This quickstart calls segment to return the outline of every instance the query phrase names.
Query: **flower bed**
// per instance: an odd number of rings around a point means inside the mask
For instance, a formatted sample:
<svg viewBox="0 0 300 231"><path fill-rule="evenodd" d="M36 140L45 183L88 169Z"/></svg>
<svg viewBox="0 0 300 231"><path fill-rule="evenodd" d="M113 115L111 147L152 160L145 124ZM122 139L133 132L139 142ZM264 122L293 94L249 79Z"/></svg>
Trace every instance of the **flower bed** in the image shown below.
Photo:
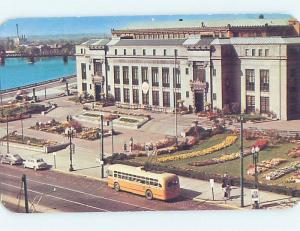
<svg viewBox="0 0 300 231"><path fill-rule="evenodd" d="M292 158L296 158L300 157L300 146L297 147L291 150L288 154L288 156Z"/></svg>
<svg viewBox="0 0 300 231"><path fill-rule="evenodd" d="M270 173L266 174L265 178L268 180L275 180L285 175L295 171L299 169L300 167L300 162L293 162L288 165L284 167L278 169Z"/></svg>
<svg viewBox="0 0 300 231"><path fill-rule="evenodd" d="M74 128L76 132L75 137L77 138L89 140L95 140L100 138L99 134L101 130L98 128L89 128L81 126L81 125L78 121L72 120L63 122L59 122L54 120L50 120L50 121L44 123L40 122L37 122L36 125L31 127L31 129L33 129L56 134L67 135L67 128L72 127ZM104 129L104 137L111 135L111 130L107 129ZM119 133L113 131L114 136L115 135Z"/></svg>
<svg viewBox="0 0 300 231"><path fill-rule="evenodd" d="M189 165L194 166L201 166L217 164L222 163L240 158L240 152L235 152L237 153L224 154L219 157L208 160L199 161L191 163L189 163ZM254 146L256 146L260 147L260 150L262 150L266 148L268 144L268 140L257 140ZM252 154L250 149L244 151L244 157Z"/></svg>
<svg viewBox="0 0 300 231"><path fill-rule="evenodd" d="M257 164L257 172L260 173L267 171L283 163L284 163L288 161L285 159L277 158L273 158L275 159L267 160L263 161ZM248 166L247 174L253 176L255 175L255 166L252 164Z"/></svg>
<svg viewBox="0 0 300 231"><path fill-rule="evenodd" d="M253 147L257 147L261 150L265 149L268 145L268 141L269 142L267 139L260 139L258 140L257 140L253 146Z"/></svg>
<svg viewBox="0 0 300 231"><path fill-rule="evenodd" d="M155 142L146 143L150 151L151 150L155 147L158 149L160 149L168 147L174 145L176 141L175 137L166 137L166 138L159 140ZM133 145L133 150L144 151L145 151L145 148L146 144L143 144L137 143Z"/></svg>
<svg viewBox="0 0 300 231"><path fill-rule="evenodd" d="M179 160L195 157L207 155L220 150L227 147L231 146L236 141L238 137L237 136L229 135L231 136L227 136L226 139L222 142L211 147L201 150L193 151L175 155L171 155L158 158L156 161L159 162L163 162Z"/></svg>
<svg viewBox="0 0 300 231"><path fill-rule="evenodd" d="M140 121L138 120L129 118L125 118L123 117L119 119L119 121L127 123L137 123Z"/></svg>
<svg viewBox="0 0 300 231"><path fill-rule="evenodd" d="M42 147L46 146L55 145L58 143L54 141L48 141L43 139L39 139L37 138L24 136L14 133L10 133L9 136L9 142L19 143L22 144L26 144L31 146ZM1 141L5 141L7 140L7 136L4 136L1 140Z"/></svg>
<svg viewBox="0 0 300 231"><path fill-rule="evenodd" d="M21 114L23 115L19 114L21 115L13 115L5 117L0 117L0 123L12 122L13 121L24 119L31 118L31 114Z"/></svg>

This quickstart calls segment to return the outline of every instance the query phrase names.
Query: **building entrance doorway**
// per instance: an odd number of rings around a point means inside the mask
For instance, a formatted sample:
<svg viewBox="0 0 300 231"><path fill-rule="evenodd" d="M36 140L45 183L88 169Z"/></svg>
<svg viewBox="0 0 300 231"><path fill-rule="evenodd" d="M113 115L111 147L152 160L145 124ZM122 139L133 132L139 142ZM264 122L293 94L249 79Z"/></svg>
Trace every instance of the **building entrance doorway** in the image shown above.
<svg viewBox="0 0 300 231"><path fill-rule="evenodd" d="M100 84L96 84L95 87L95 99L96 101L100 101L101 99L101 85Z"/></svg>
<svg viewBox="0 0 300 231"><path fill-rule="evenodd" d="M199 112L204 110L204 102L203 104L204 99L204 95L203 93L199 91L196 91L194 92L195 96L195 112Z"/></svg>

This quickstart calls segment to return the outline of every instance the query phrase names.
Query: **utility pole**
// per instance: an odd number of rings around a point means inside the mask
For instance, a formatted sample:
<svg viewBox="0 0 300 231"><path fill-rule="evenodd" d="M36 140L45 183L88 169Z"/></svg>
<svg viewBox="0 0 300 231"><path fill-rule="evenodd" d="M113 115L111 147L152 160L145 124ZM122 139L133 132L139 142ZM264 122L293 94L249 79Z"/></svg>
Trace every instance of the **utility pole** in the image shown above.
<svg viewBox="0 0 300 231"><path fill-rule="evenodd" d="M244 116L240 115L240 179L241 195L241 207L244 207L244 177L243 160L244 156L243 149L243 117Z"/></svg>
<svg viewBox="0 0 300 231"><path fill-rule="evenodd" d="M114 136L113 132L114 134L113 127L113 120L111 120L111 130L112 144L112 155L114 152L114 137L112 136Z"/></svg>
<svg viewBox="0 0 300 231"><path fill-rule="evenodd" d="M4 117L3 104L2 92L2 88L1 77L0 79L0 96L1 110L1 117L3 118Z"/></svg>
<svg viewBox="0 0 300 231"><path fill-rule="evenodd" d="M23 124L23 120L22 116L23 118L23 114L22 112L20 116L21 124L21 129L22 139L22 143L24 143L24 131Z"/></svg>
<svg viewBox="0 0 300 231"><path fill-rule="evenodd" d="M175 50L174 59L174 76L173 74L174 78L173 80L174 92L174 102L175 118L175 132L176 146L178 142L177 137L177 94L176 90L177 80L177 74L176 67L177 57L177 53Z"/></svg>
<svg viewBox="0 0 300 231"><path fill-rule="evenodd" d="M104 144L103 137L104 139L103 135L104 137L103 126L103 115L100 115L101 121L101 150L100 157L101 173L101 178L104 178L104 161L103 163L104 155Z"/></svg>
<svg viewBox="0 0 300 231"><path fill-rule="evenodd" d="M69 139L69 143L70 153L69 151L70 159L70 165L69 169L70 173L72 171L74 171L73 165L73 161L72 156L73 155L72 150L72 140L73 132L74 132L73 128L69 128L68 133Z"/></svg>
<svg viewBox="0 0 300 231"><path fill-rule="evenodd" d="M7 153L9 153L9 135L8 122L8 115L6 115L6 123L7 137Z"/></svg>
<svg viewBox="0 0 300 231"><path fill-rule="evenodd" d="M45 101L47 97L46 87L45 85L44 96L45 94Z"/></svg>
<svg viewBox="0 0 300 231"><path fill-rule="evenodd" d="M35 103L37 100L35 92L35 88L32 89L33 95L33 99Z"/></svg>
<svg viewBox="0 0 300 231"><path fill-rule="evenodd" d="M27 183L26 179L26 175L24 173L22 176L22 180L24 188L25 205L25 209L26 213L29 213L28 197Z"/></svg>

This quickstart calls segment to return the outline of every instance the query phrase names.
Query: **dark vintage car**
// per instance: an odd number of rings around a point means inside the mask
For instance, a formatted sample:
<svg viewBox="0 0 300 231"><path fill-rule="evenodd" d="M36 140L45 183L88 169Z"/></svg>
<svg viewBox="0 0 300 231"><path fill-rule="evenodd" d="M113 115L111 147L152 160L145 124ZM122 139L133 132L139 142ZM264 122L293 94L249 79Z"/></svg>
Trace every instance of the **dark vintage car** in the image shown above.
<svg viewBox="0 0 300 231"><path fill-rule="evenodd" d="M12 165L19 165L23 164L23 160L24 161L20 156L21 155L11 153L7 153L7 154L0 155L0 162L1 164L4 163Z"/></svg>

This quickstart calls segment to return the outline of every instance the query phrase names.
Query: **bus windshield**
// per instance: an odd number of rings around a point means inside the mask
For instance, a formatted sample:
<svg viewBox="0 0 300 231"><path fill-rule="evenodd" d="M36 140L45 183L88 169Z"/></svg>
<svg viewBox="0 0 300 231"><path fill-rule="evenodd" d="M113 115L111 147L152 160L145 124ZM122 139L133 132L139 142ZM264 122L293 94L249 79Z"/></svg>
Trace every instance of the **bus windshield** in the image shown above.
<svg viewBox="0 0 300 231"><path fill-rule="evenodd" d="M171 180L167 182L167 186L168 188L173 187L177 187L179 183L179 180L175 178L176 179L171 179Z"/></svg>

